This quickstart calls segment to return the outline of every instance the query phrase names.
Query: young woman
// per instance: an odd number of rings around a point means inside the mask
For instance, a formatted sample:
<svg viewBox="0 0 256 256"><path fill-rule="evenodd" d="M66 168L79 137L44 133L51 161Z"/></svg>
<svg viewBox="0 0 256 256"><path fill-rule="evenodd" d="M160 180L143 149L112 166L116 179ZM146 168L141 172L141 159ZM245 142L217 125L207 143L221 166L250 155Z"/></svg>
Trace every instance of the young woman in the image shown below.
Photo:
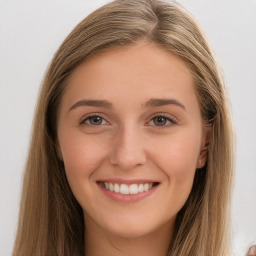
<svg viewBox="0 0 256 256"><path fill-rule="evenodd" d="M19 223L13 256L46 255L84 255L88 256L115 255L168 255L177 256L192 255L203 256L230 255L229 232L229 210L233 176L233 139L229 108L225 87L213 55L204 37L192 17L176 3L156 0L116 0L95 11L81 22L63 42L53 59L43 83L35 115L32 139L25 173Z"/></svg>

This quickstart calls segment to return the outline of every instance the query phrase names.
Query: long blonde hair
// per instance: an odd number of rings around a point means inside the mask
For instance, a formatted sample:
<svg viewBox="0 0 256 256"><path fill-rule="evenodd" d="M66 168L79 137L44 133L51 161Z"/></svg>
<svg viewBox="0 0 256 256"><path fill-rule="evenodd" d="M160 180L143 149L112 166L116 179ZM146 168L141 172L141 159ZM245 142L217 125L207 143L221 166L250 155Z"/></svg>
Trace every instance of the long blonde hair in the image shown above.
<svg viewBox="0 0 256 256"><path fill-rule="evenodd" d="M68 83L68 78L77 66L95 54L113 47L120 47L132 45L142 39L161 45L181 58L191 71L203 119L206 126L210 127L210 133L207 151L208 157L205 167L196 171L193 188L187 201L178 214L174 233L169 249L168 255L177 256L222 256L229 255L229 211L233 177L233 139L229 108L224 84L219 70L213 55L203 35L193 18L180 6L173 2L154 0L116 0L98 9L78 24L62 44L55 55L49 67L43 82L36 110L29 153L26 165L20 209L20 215L13 256L29 256L62 255L73 256L84 255L84 227L82 210L72 193L67 181L63 164L58 158L56 150L56 124L59 102Z"/></svg>

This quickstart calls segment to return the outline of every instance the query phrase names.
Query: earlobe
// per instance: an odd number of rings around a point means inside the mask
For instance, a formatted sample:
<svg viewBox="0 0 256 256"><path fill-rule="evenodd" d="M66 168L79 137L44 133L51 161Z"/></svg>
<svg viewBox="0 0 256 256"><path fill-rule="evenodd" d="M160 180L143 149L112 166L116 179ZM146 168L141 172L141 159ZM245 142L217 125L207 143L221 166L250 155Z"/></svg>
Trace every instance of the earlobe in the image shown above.
<svg viewBox="0 0 256 256"><path fill-rule="evenodd" d="M204 167L206 163L207 159L208 151L208 146L206 146L201 150L200 155L198 161L197 168L199 169Z"/></svg>
<svg viewBox="0 0 256 256"><path fill-rule="evenodd" d="M208 156L209 144L209 140L211 129L212 128L208 127L207 128L205 132L205 139L202 146L198 160L197 168L199 169L204 167L207 161Z"/></svg>

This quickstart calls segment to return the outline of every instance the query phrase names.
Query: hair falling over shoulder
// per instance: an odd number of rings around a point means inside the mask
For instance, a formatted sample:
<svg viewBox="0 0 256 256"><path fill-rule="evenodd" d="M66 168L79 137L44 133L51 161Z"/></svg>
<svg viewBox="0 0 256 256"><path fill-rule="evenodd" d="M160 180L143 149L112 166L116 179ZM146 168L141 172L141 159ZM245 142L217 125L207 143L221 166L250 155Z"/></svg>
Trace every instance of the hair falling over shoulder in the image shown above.
<svg viewBox="0 0 256 256"><path fill-rule="evenodd" d="M29 152L26 164L21 199L18 228L12 256L83 256L85 251L83 213L82 209L74 197L67 181L64 168L56 150L56 141L57 137L56 124L59 104L69 77L77 66L92 56L113 47L123 47L134 44L140 40L147 40L164 47L181 58L188 66L193 76L195 88L200 106L203 119L210 131L207 153L208 157L206 166L197 170L192 190L187 201L177 216L175 231L170 242L168 255L175 256L193 255L198 256L225 256L230 255L229 227L229 212L233 180L233 174L234 152L232 122L226 90L221 74L212 52L203 34L190 14L174 1L147 0L116 0L96 10L77 25L64 41L56 53L49 67L42 84L35 114Z"/></svg>

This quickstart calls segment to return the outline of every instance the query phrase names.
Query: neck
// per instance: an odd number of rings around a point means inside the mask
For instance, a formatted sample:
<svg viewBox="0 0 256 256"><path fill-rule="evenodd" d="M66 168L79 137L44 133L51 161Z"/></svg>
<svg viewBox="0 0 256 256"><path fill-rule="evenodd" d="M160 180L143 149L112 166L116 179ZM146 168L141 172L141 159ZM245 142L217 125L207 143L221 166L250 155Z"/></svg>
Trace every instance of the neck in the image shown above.
<svg viewBox="0 0 256 256"><path fill-rule="evenodd" d="M121 237L103 230L94 223L86 222L85 243L85 255L88 256L106 256L104 255L118 256L122 255L123 256L137 255L144 256L167 256L168 248L171 240L174 221L171 223L167 223L160 227L156 230L146 235L139 237L134 238L128 237Z"/></svg>

